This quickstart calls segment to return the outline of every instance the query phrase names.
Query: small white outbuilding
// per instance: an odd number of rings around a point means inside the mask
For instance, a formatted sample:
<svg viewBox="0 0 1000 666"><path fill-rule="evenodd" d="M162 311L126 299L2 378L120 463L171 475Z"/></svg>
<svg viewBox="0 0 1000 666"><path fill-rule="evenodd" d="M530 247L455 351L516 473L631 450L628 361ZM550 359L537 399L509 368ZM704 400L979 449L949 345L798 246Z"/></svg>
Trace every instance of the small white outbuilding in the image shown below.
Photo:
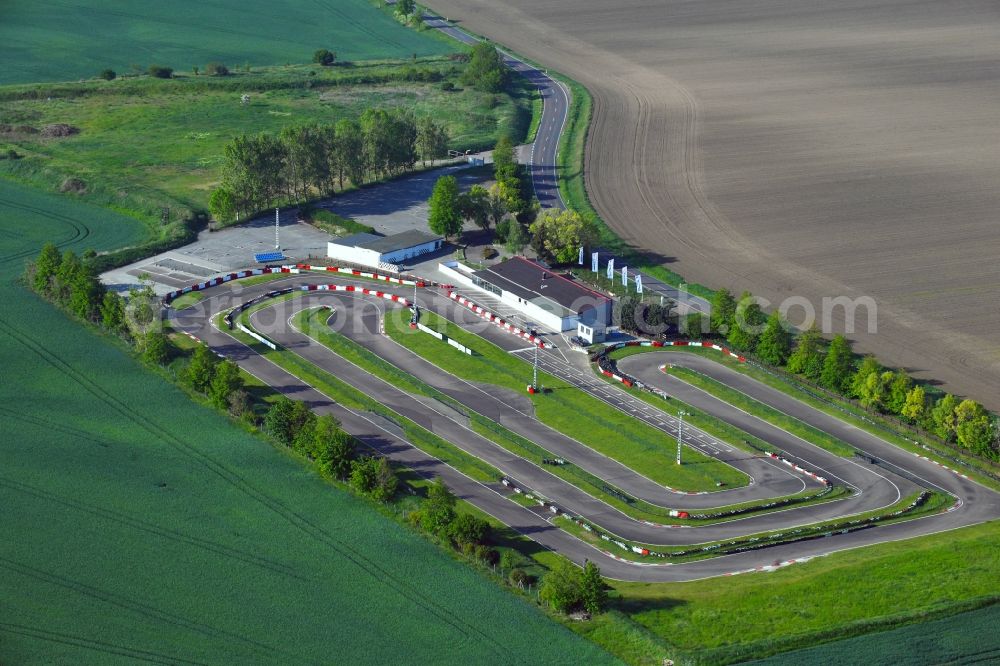
<svg viewBox="0 0 1000 666"><path fill-rule="evenodd" d="M368 233L356 234L328 242L328 255L331 259L400 273L400 264L417 257L439 250L444 242L443 237L418 230L412 230L388 236L380 236Z"/></svg>

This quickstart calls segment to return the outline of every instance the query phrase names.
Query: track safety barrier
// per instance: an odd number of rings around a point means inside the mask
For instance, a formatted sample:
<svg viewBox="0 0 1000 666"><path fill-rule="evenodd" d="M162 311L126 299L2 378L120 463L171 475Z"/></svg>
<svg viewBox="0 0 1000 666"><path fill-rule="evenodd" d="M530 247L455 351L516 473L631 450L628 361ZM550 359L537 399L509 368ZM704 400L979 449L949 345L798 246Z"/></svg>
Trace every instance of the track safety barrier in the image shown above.
<svg viewBox="0 0 1000 666"><path fill-rule="evenodd" d="M832 484L824 477L820 476L814 472L801 467L797 464L773 452L764 452L771 459L777 460L790 467L796 471L812 478L829 487Z"/></svg>
<svg viewBox="0 0 1000 666"><path fill-rule="evenodd" d="M167 304L183 294L205 290L231 281L260 275L280 273L299 274L299 269L292 267L267 267L260 269L252 269L231 273L197 284L167 293L163 298L163 302Z"/></svg>
<svg viewBox="0 0 1000 666"><path fill-rule="evenodd" d="M271 341L265 337L257 333L248 327L245 326L241 323L237 323L235 328L246 334L273 350L277 350L278 348L277 344Z"/></svg>
<svg viewBox="0 0 1000 666"><path fill-rule="evenodd" d="M554 346L531 333L514 325L471 300L449 289L447 293L448 297L469 309L485 320L495 324L500 328L510 333L528 341L541 348L551 348Z"/></svg>
<svg viewBox="0 0 1000 666"><path fill-rule="evenodd" d="M300 291L323 291L344 292L359 293L373 296L401 304L405 307L411 307L411 302L404 297L369 288L352 285L316 284L310 285L302 285L297 288Z"/></svg>
<svg viewBox="0 0 1000 666"><path fill-rule="evenodd" d="M325 266L315 266L307 264L296 264L295 269L323 272L334 272L383 281L390 283L410 286L423 287L429 286L430 282L420 279L415 280L399 278L373 272L367 272L355 269L345 267Z"/></svg>
<svg viewBox="0 0 1000 666"><path fill-rule="evenodd" d="M726 555L762 549L792 542L802 542L869 529L884 520L898 517L911 512L924 504L930 496L931 492L923 491L909 505L888 514L884 514L826 525L806 526L767 535L737 539L684 550L661 552L653 550L642 544L628 544L613 535L602 532L597 526L588 523L582 518L572 518L573 522L604 540L617 545L624 550L635 552L635 547L647 552L640 554L663 559L709 554Z"/></svg>

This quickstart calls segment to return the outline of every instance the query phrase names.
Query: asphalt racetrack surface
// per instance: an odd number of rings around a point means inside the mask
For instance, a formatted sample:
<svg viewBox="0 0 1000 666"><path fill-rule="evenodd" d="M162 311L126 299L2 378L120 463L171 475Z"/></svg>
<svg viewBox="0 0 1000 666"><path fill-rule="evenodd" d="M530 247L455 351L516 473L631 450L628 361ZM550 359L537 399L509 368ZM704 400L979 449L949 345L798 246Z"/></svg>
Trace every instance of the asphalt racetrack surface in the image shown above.
<svg viewBox="0 0 1000 666"><path fill-rule="evenodd" d="M787 452L797 463L856 491L850 498L697 527L663 528L635 520L530 462L519 458L472 431L461 413L435 400L409 395L341 358L290 325L291 316L305 308L327 305L335 308L328 325L393 364L553 452L558 451L593 474L655 504L676 508L702 508L794 493L818 485L768 458L716 447L719 457L749 474L754 482L745 488L696 495L676 494L533 419L528 401L499 387L470 385L407 351L379 332L384 308L401 306L379 298L334 292L312 292L287 301L278 301L252 315L252 326L283 346L506 473L524 485L547 496L563 510L583 516L627 540L662 545L699 543L816 522L887 506L923 487L952 493L962 501L950 512L841 535L683 564L655 565L621 562L551 524L547 509L523 507L507 499L501 484L480 484L410 445L395 426L383 418L344 408L212 325L210 316L278 287L328 283L359 284L357 280L318 274L302 274L252 287L226 285L211 289L203 301L182 311L169 311L175 325L194 335L292 399L307 401L318 413L334 413L347 430L381 452L424 475L439 475L459 495L528 537L581 563L585 558L597 561L606 575L621 580L680 581L727 574L844 549L950 529L994 519L1000 511L1000 495L841 422L704 358L672 352L635 355L621 361L622 369L723 420L742 427ZM888 462L876 467L835 456L661 373L658 367L667 361L691 366ZM483 321L430 287L419 291L418 304L471 327L485 338L514 353L526 343ZM558 348L542 352L546 371L561 373L596 395L597 386L580 380L582 369ZM612 407L630 411L633 398L623 388L603 386L600 397ZM671 431L672 416L643 404L648 416L661 419L665 436ZM379 289L411 298L413 288L380 285ZM686 442L700 447L697 430L685 430Z"/></svg>

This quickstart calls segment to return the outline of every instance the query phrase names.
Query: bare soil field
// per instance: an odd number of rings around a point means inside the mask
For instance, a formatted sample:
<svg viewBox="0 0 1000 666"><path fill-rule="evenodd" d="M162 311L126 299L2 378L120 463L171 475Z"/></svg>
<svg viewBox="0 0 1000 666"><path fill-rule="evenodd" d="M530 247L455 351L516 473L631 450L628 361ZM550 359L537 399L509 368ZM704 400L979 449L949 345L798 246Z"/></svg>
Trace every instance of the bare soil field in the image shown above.
<svg viewBox="0 0 1000 666"><path fill-rule="evenodd" d="M869 333L863 319L853 336L857 347L923 377L943 380L948 390L972 396L995 409L1000 408L1000 264L994 259L1000 249L1000 6L984 0L950 3L909 0L833 0L821 4L780 0L729 1L567 0L433 0L433 9L583 83L594 95L594 118L588 143L586 171L591 199L604 218L627 242L663 254L672 270L711 287L747 288L777 304L789 296L804 296L820 311L823 298L872 296L878 304L877 333ZM843 331L843 318L834 317L834 332Z"/></svg>

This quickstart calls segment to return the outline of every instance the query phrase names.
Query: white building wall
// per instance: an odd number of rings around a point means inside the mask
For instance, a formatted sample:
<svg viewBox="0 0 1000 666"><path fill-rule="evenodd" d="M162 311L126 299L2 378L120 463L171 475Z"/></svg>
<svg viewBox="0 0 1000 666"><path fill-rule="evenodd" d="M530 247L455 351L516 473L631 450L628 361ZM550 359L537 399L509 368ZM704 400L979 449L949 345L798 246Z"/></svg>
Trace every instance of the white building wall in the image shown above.
<svg viewBox="0 0 1000 666"><path fill-rule="evenodd" d="M575 329L577 319L573 316L564 318L559 314L546 309L533 302L522 299L512 292L503 291L500 297L501 301L520 311L530 320L550 330L558 332Z"/></svg>
<svg viewBox="0 0 1000 666"><path fill-rule="evenodd" d="M358 264L365 266L378 267L380 262L380 254L374 251L361 248L342 245L332 242L328 242L328 255L331 259Z"/></svg>
<svg viewBox="0 0 1000 666"><path fill-rule="evenodd" d="M426 243L408 248L404 248L390 253L383 254L381 260L388 263L400 263L418 256L435 251L441 247L441 241L431 241Z"/></svg>

